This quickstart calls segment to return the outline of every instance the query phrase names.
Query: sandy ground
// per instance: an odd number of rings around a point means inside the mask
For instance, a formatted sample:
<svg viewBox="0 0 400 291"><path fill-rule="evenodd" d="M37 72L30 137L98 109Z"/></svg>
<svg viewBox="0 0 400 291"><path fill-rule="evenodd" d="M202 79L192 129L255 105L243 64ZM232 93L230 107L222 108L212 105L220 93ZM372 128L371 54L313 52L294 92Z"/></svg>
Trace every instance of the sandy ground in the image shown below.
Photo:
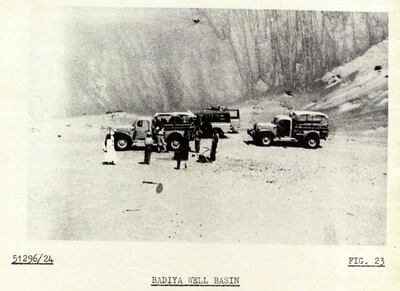
<svg viewBox="0 0 400 291"><path fill-rule="evenodd" d="M31 130L31 163L28 206L28 239L90 240L118 240L180 242L300 244L335 244L380 245L385 243L387 150L385 138L368 138L358 139L338 134L321 143L321 148L314 150L288 145L263 148L243 141L250 141L250 137L243 131L220 140L216 162L211 164L196 163L194 156L189 160L188 169L177 171L171 153L153 153L150 165L142 165L143 151L118 152L119 163L114 166L102 165L103 156L102 147L104 131L87 126L77 129L73 126L64 128L60 138L56 132ZM163 192L155 193L156 185L143 184L145 180L163 184ZM201 141L203 147L210 147L211 141L206 139Z"/></svg>

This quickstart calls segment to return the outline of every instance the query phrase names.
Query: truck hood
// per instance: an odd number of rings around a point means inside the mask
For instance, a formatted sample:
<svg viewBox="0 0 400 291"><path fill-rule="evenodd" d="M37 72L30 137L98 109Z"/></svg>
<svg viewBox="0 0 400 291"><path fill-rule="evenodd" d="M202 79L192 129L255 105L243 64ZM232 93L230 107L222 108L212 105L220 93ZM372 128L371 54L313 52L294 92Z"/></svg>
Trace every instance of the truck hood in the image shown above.
<svg viewBox="0 0 400 291"><path fill-rule="evenodd" d="M268 122L259 122L255 124L257 125L257 126L262 129L272 129L276 127L276 125L272 123Z"/></svg>
<svg viewBox="0 0 400 291"><path fill-rule="evenodd" d="M119 126L114 128L114 131L127 132L131 131L133 130L133 126L131 125L119 125Z"/></svg>

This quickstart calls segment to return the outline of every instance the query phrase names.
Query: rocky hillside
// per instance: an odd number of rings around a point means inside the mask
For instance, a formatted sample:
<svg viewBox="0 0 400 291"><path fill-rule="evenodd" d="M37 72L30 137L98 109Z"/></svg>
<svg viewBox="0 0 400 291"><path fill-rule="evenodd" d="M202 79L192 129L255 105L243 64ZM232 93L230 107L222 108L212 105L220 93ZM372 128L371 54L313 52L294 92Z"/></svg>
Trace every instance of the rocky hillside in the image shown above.
<svg viewBox="0 0 400 291"><path fill-rule="evenodd" d="M321 111L329 115L331 132L340 132L352 135L360 135L387 138L388 108L388 41L384 40L368 49L364 54L345 64L334 68L317 81L321 84L319 89L314 91L295 93L284 93L272 94L266 98L247 100L235 105L241 109L241 118L243 126L251 126L254 122L271 120L277 114L288 114L290 109L298 109Z"/></svg>
<svg viewBox="0 0 400 291"><path fill-rule="evenodd" d="M348 129L378 129L383 133L382 129L387 127L388 115L388 41L386 40L368 49L365 54L341 66L335 68L323 76L322 80L325 85L321 100L314 100L318 102L305 107L309 109L324 111L330 115L336 126Z"/></svg>
<svg viewBox="0 0 400 291"><path fill-rule="evenodd" d="M48 97L40 87L54 84L51 74L44 74L47 82L33 82L35 87L32 93L33 103L40 98L59 98L61 110L57 110L57 115L72 116L87 114L100 114L112 110L121 110L143 114L152 113L156 111L194 109L213 104L233 104L254 98L261 100L283 91L300 92L309 91L318 92L325 87L325 73L360 56L369 48L387 38L387 14L371 13L253 10L155 9L97 9L71 8L63 11L63 49L59 64L63 69L63 90L52 90ZM46 111L56 112L52 107L42 106L39 113ZM45 52L42 59L49 63L52 55ZM43 51L43 41L38 42L36 48ZM34 67L38 59L33 57L32 62ZM37 115L39 110L32 109L32 114ZM41 29L36 34L44 35ZM33 43L36 36L32 34Z"/></svg>

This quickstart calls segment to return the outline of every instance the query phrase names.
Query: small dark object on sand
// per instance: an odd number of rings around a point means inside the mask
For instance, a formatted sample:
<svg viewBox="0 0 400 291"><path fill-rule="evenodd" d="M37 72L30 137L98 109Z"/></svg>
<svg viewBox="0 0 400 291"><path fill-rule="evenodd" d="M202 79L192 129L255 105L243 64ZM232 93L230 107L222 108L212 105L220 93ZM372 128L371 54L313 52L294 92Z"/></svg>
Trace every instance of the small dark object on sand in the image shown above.
<svg viewBox="0 0 400 291"><path fill-rule="evenodd" d="M122 211L123 213L128 212L140 211L140 209L127 209Z"/></svg>
<svg viewBox="0 0 400 291"><path fill-rule="evenodd" d="M158 194L162 192L163 190L163 184L161 183L159 183L156 188L156 191Z"/></svg>
<svg viewBox="0 0 400 291"><path fill-rule="evenodd" d="M158 193L158 194L162 192L163 190L163 185L162 183L158 183L149 181L143 181L144 184L153 184L157 185L156 189L156 193Z"/></svg>

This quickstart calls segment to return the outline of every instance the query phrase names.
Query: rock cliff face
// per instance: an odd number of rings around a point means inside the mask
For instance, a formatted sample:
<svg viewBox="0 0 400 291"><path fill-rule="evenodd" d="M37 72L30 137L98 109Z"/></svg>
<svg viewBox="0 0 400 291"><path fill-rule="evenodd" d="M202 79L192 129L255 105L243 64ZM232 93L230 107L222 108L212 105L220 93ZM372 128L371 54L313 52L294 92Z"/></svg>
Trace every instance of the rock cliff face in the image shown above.
<svg viewBox="0 0 400 291"><path fill-rule="evenodd" d="M74 115L103 113L109 110L118 110L146 114L157 111L194 109L213 104L230 104L250 98L262 98L277 91L288 90L297 91L318 90L324 74L364 53L371 46L387 38L387 14L367 13L253 10L155 9L118 9L110 12L103 9L86 10L75 8L68 11L65 24L65 66L66 78L65 115Z"/></svg>
<svg viewBox="0 0 400 291"><path fill-rule="evenodd" d="M229 44L234 55L234 59L239 71L242 80L245 84L248 92L263 91L267 88L272 90L284 87L291 90L307 89L314 88L316 79L320 77L334 67L347 62L364 52L371 46L381 41L387 37L387 16L383 14L331 12L301 11L249 10L205 10L199 11L206 19L219 39Z"/></svg>
<svg viewBox="0 0 400 291"><path fill-rule="evenodd" d="M371 47L361 56L341 66L335 68L323 76L322 80L326 85L321 96L324 96L314 104L309 104L308 109L327 112L332 118L330 119L337 129L341 128L347 130L353 129L357 131L365 129L376 129L382 134L388 133L383 128L387 128L388 120L388 43L389 41L385 40Z"/></svg>

